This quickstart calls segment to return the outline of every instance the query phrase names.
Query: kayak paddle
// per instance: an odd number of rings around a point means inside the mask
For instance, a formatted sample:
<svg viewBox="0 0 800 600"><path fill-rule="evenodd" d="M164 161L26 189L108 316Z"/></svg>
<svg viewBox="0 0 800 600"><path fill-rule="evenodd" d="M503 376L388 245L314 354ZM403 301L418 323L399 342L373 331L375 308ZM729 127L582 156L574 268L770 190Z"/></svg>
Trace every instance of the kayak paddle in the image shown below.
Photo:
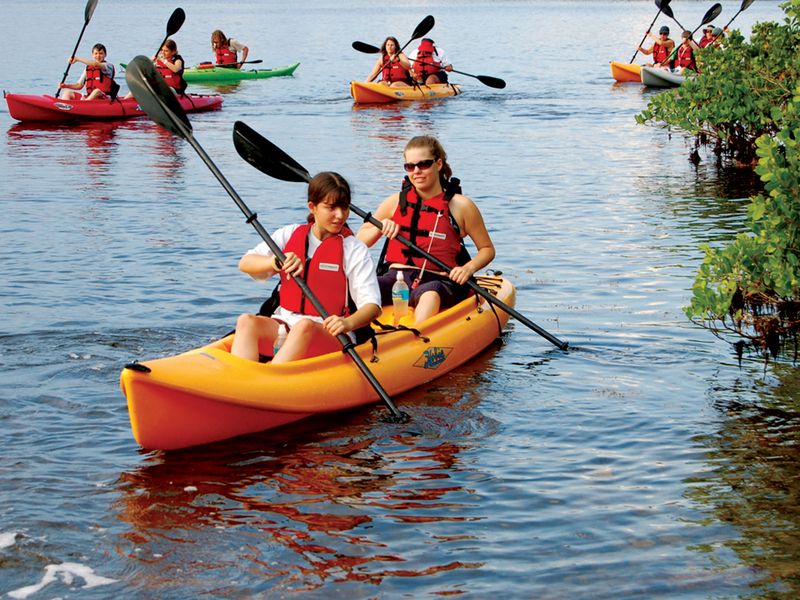
<svg viewBox="0 0 800 600"><path fill-rule="evenodd" d="M84 33L92 16L98 2L98 0L88 0L85 9L85 20L79 36L64 73L61 81L61 85L65 82L72 64L72 60L75 56ZM58 98L61 90L60 84L54 96Z"/></svg>
<svg viewBox="0 0 800 600"><path fill-rule="evenodd" d="M637 49L643 44L646 39L648 33L650 32L656 21L664 9L669 4L670 0L655 0L655 3L658 8L658 12L649 26L646 32L641 41L637 46L637 48L629 63L632 64L639 50Z"/></svg>
<svg viewBox="0 0 800 600"><path fill-rule="evenodd" d="M210 62L203 62L198 64L195 68L198 69L209 69L219 67L228 68L234 65L253 64L258 64L263 63L263 59L257 59L255 60L241 61L227 65L223 65L217 64Z"/></svg>
<svg viewBox="0 0 800 600"><path fill-rule="evenodd" d="M452 72L475 78L477 79L489 87L498 89L502 89L506 87L506 82L499 78L482 75L475 75L454 69L450 68ZM437 65L416 59L410 59L414 62L429 66L437 66Z"/></svg>
<svg viewBox="0 0 800 600"><path fill-rule="evenodd" d="M738 15L749 7L755 0L743 0L740 8L737 12L728 22L722 29L728 28L733 21ZM711 43L713 44L722 34L718 35L720 36L715 36Z"/></svg>
<svg viewBox="0 0 800 600"><path fill-rule="evenodd" d="M406 44L402 46L398 52L398 54L403 52L403 51L411 42L424 36L432 29L435 24L435 20L432 15L428 15L417 26L412 34L412 36ZM385 61L381 68L370 81L373 81L386 65Z"/></svg>
<svg viewBox="0 0 800 600"><path fill-rule="evenodd" d="M246 217L246 221L252 225L280 262L286 259L284 254L258 220L256 214L252 213L193 135L191 125L185 113L171 89L156 70L151 60L143 56L136 56L128 66L126 74L126 80L140 107L152 120L165 129L187 141L195 150ZM394 422L407 422L408 415L398 410L387 393L355 349L355 345L346 334L338 334L337 339L370 384L389 408ZM302 277L293 277L295 281L323 319L329 315Z"/></svg>
<svg viewBox="0 0 800 600"><path fill-rule="evenodd" d="M241 121L234 123L234 146L241 157L263 173L280 180L294 182L309 182L311 177L308 171L282 150ZM555 345L562 350L566 350L568 345L543 329L484 289L471 278L466 284L477 294L518 320ZM443 270L449 272L451 268L440 260L402 236L397 236L397 240ZM376 227L381 228L383 224L367 213L351 203L350 209L359 216Z"/></svg>
<svg viewBox="0 0 800 600"><path fill-rule="evenodd" d="M161 49L168 38L178 32L184 23L186 15L182 8L176 8L171 15L166 26L166 34L164 39L153 56L157 56L161 51Z"/></svg>
<svg viewBox="0 0 800 600"><path fill-rule="evenodd" d="M701 23L691 32L690 39L692 39L694 34L703 26L718 17L722 9L721 3L715 3L705 14ZM670 62L677 56L678 46L676 46L670 54L665 62Z"/></svg>

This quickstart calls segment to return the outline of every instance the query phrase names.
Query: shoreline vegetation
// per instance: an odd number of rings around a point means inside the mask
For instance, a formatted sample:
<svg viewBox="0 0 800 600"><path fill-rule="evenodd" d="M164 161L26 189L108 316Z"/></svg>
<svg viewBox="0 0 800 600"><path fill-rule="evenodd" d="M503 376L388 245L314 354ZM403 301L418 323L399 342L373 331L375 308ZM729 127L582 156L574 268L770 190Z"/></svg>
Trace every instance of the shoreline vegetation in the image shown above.
<svg viewBox="0 0 800 600"><path fill-rule="evenodd" d="M726 246L702 245L705 255L692 288L693 296L684 313L693 321L724 339L732 339L738 356L749 346L764 354L765 360L788 354L797 360L797 338L800 326L800 110L800 0L790 0L780 5L786 16L783 23L767 22L755 24L749 42L736 29L725 37L723 46L698 52L699 75L687 79L682 87L655 95L635 120L640 124L652 124L672 131L677 129L695 140L689 160L698 163L700 149L710 147L719 165L726 163L756 170L764 185L764 192L750 198L744 230Z"/></svg>

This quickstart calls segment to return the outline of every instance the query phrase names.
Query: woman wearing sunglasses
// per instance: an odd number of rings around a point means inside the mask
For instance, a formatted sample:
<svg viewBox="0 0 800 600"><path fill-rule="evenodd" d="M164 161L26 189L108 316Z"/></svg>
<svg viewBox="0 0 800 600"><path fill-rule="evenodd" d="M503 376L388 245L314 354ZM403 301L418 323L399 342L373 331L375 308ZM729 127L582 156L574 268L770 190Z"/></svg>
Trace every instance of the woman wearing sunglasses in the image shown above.
<svg viewBox="0 0 800 600"><path fill-rule="evenodd" d="M458 179L454 178L444 149L439 141L430 135L411 138L404 150L404 168L407 173L401 191L386 198L374 213L374 217L384 223L381 230L367 222L358 230L357 237L370 247L384 234L388 239L379 268L379 280L383 305L391 304L391 289L400 271L410 290L409 306L415 307L414 314L415 322L419 323L466 298L469 289L464 285L474 273L488 265L495 256L495 249L480 212L474 201L461 193ZM453 265L449 272L443 272L396 239L399 234L448 265ZM471 259L463 243L463 238L469 236L478 251Z"/></svg>

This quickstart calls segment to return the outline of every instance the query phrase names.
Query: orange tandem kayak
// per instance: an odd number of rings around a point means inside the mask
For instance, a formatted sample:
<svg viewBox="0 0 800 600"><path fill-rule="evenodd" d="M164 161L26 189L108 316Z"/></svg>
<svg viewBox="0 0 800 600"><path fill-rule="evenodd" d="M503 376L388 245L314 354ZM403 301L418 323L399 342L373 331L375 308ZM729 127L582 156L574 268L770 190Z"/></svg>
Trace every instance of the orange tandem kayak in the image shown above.
<svg viewBox="0 0 800 600"><path fill-rule="evenodd" d="M269 429L321 413L331 413L377 402L379 397L349 356L340 351L284 364L259 363L232 356L230 352L233 334L207 345L176 356L126 365L121 374L121 387L127 401L134 439L144 448L170 450L202 444ZM356 347L359 354L391 397L442 376L480 353L500 334L509 316L479 296L472 296L459 304L434 316L418 326L423 338L408 331L394 331L378 336L377 362L371 362L372 346L368 342ZM514 307L516 289L509 281L500 277L478 277L477 282L507 305ZM380 322L393 323L392 307L385 307Z"/></svg>
<svg viewBox="0 0 800 600"><path fill-rule="evenodd" d="M455 96L461 93L461 86L456 84L438 84L401 87L393 87L382 83L351 81L350 88L351 95L356 103L368 103L372 104L402 101L429 100Z"/></svg>

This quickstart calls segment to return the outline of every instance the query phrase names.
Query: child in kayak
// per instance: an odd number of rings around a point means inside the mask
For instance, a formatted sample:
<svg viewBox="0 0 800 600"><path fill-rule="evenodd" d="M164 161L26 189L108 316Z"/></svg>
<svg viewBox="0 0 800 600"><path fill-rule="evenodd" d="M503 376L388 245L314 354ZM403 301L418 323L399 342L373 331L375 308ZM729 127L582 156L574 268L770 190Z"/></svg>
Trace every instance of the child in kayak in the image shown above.
<svg viewBox="0 0 800 600"><path fill-rule="evenodd" d="M638 49L646 55L652 55L654 62L649 66L669 69L671 66L669 59L670 55L675 47L674 41L669 38L669 27L663 25L659 30L659 37L654 36L650 30L646 35L652 38L654 42L650 48L646 49L641 46Z"/></svg>
<svg viewBox="0 0 800 600"><path fill-rule="evenodd" d="M59 83L59 89L65 90L61 97L67 100L81 99L86 100L91 100L116 97L116 93L119 89L119 85L114 81L115 71L114 65L106 60L107 51L103 44L97 42L92 49L92 59L88 59L74 56L68 60L72 64L79 62L83 63L87 66L77 82L72 84L64 83ZM86 93L83 97L77 91L86 86Z"/></svg>
<svg viewBox="0 0 800 600"><path fill-rule="evenodd" d="M400 51L400 46L398 40L394 37L390 36L386 38L381 47L381 53L367 79L367 81L373 81L381 73L381 82L392 87L406 87L412 84L411 69L411 64L408 58L404 53Z"/></svg>
<svg viewBox="0 0 800 600"><path fill-rule="evenodd" d="M700 50L699 45L691 38L692 32L685 29L682 33L682 40L680 45L675 53L675 67L673 73L680 74L686 75L685 70L696 72L698 70L696 61L695 52Z"/></svg>
<svg viewBox="0 0 800 600"><path fill-rule="evenodd" d="M177 93L183 94L187 86L187 82L183 79L184 65L184 61L178 51L176 42L172 39L167 39L162 47L158 56L154 58L154 62L157 69L164 79L167 84Z"/></svg>
<svg viewBox="0 0 800 600"><path fill-rule="evenodd" d="M215 54L215 66L221 67L241 69L242 65L247 58L249 51L248 47L237 40L228 37L220 30L214 30L211 35L211 47ZM238 59L238 53L242 54L241 59Z"/></svg>
<svg viewBox="0 0 800 600"><path fill-rule="evenodd" d="M231 355L257 361L260 354L272 354L276 341L288 329L285 340L275 353L271 363L276 364L341 350L336 335L345 334L355 341L355 331L366 326L381 314L379 286L372 259L366 246L354 236L346 224L351 200L350 186L342 176L332 172L321 172L312 179L308 187L308 206L310 213L305 224L287 226L277 230L271 237L286 255L282 266L264 241L249 251L240 260L239 269L261 282L276 274L280 275L280 305L270 317L244 313L238 317ZM323 320L292 278L301 275L330 315Z"/></svg>
<svg viewBox="0 0 800 600"><path fill-rule="evenodd" d="M184 60L177 50L177 43L169 37L164 43L158 55L151 59L167 85L172 89L175 94L184 94L188 83L183 79L184 65ZM133 93L129 92L123 99L130 99L134 97Z"/></svg>
<svg viewBox="0 0 800 600"><path fill-rule="evenodd" d="M416 136L409 141L404 151L406 177L401 191L386 198L375 211L374 217L382 222L382 230L367 222L358 230L357 237L370 247L384 234L388 239L384 255L388 271L378 276L383 304L391 304L391 289L400 271L410 290L409 305L415 307L414 318L419 323L466 298L469 290L464 285L474 273L488 265L495 257L495 249L478 208L472 199L461 194L459 180L454 178L444 149L439 141L431 136ZM449 272L443 272L397 240L398 233L448 265L453 265ZM470 258L462 242L468 235L477 248L476 257Z"/></svg>

